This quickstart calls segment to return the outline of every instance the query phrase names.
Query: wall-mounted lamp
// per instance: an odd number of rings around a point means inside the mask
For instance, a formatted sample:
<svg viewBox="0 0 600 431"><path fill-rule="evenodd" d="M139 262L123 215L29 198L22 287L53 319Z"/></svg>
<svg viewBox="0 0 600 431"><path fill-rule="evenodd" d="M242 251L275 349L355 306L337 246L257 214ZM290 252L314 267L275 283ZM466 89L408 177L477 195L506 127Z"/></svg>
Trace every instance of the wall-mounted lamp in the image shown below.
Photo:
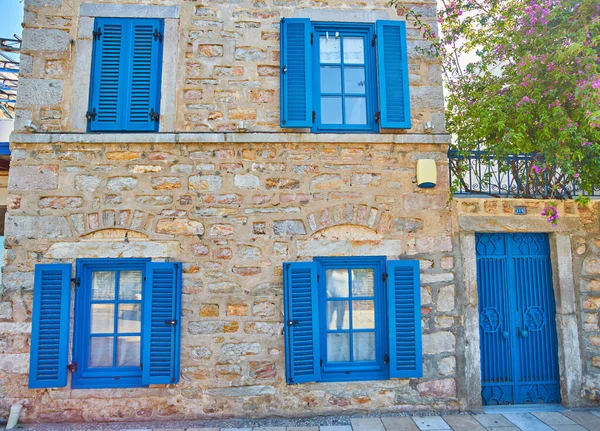
<svg viewBox="0 0 600 431"><path fill-rule="evenodd" d="M423 188L432 188L436 186L437 180L437 169L435 160L431 159L421 159L417 161L417 183L418 187Z"/></svg>

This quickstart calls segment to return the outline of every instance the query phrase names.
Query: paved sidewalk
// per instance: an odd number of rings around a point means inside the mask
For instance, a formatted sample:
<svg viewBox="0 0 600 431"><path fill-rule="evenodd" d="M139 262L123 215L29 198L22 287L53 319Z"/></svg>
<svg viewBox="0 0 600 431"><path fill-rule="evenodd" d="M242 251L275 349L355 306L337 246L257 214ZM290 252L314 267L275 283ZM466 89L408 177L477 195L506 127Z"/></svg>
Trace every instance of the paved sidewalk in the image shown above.
<svg viewBox="0 0 600 431"><path fill-rule="evenodd" d="M346 416L331 416L306 419L223 420L219 421L171 421L148 423L98 423L19 425L18 429L34 431L89 431L93 430L130 431L451 431L572 431L600 431L600 410L566 410L528 411L521 408L496 409L489 413L479 414L469 414L394 416L370 417L361 418Z"/></svg>

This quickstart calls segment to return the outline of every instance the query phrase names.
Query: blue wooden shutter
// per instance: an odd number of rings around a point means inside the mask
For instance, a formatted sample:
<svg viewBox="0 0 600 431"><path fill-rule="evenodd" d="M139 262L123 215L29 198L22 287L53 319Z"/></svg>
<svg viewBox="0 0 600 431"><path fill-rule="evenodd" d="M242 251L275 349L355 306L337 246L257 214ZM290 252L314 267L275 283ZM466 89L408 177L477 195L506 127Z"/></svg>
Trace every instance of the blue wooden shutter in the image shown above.
<svg viewBox="0 0 600 431"><path fill-rule="evenodd" d="M123 103L122 96L125 86L124 78L126 53L128 46L128 20L118 19L96 19L95 26L92 71L90 88L91 90L88 117L89 130L93 132L98 131L120 131L123 127Z"/></svg>
<svg viewBox="0 0 600 431"><path fill-rule="evenodd" d="M160 81L162 58L163 20L153 19L133 19L131 23L130 35L131 41L131 53L128 66L127 81L125 100L126 123L124 126L127 131L158 131L158 117L160 109Z"/></svg>
<svg viewBox="0 0 600 431"><path fill-rule="evenodd" d="M312 126L312 79L311 24L309 19L286 18L281 20L281 32L280 36L281 42L281 90L281 128L307 128Z"/></svg>
<svg viewBox="0 0 600 431"><path fill-rule="evenodd" d="M65 387L67 383L67 376L71 291L71 274L72 270L70 264L39 264L35 266L31 345L30 358L29 388L48 388Z"/></svg>
<svg viewBox="0 0 600 431"><path fill-rule="evenodd" d="M284 263L284 310L285 332L286 377L289 384L318 381L321 379L320 368L319 330L317 268L317 264L313 262Z"/></svg>
<svg viewBox="0 0 600 431"><path fill-rule="evenodd" d="M157 263L149 262L146 267L146 282L143 295L142 362L142 384L171 384L179 382L181 309L181 263Z"/></svg>
<svg viewBox="0 0 600 431"><path fill-rule="evenodd" d="M388 261L388 297L390 376L396 378L421 377L422 373L421 311L420 306L420 270L418 261Z"/></svg>
<svg viewBox="0 0 600 431"><path fill-rule="evenodd" d="M408 74L408 56L406 40L406 26L404 21L377 21L377 61L379 85L380 113L380 128L411 128L410 100Z"/></svg>

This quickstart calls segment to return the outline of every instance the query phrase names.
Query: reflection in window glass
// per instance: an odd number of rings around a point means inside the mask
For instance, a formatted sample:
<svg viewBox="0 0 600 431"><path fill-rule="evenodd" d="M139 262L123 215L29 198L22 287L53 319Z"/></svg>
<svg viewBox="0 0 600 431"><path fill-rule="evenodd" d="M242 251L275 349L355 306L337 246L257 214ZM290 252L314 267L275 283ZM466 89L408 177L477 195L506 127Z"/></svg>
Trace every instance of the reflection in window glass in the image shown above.
<svg viewBox="0 0 600 431"><path fill-rule="evenodd" d="M346 97L346 124L362 125L367 124L366 101L365 97Z"/></svg>
<svg viewBox="0 0 600 431"><path fill-rule="evenodd" d="M119 299L128 300L142 300L142 271L120 271L119 276Z"/></svg>
<svg viewBox="0 0 600 431"><path fill-rule="evenodd" d="M342 97L321 97L322 121L323 124L343 124L342 111Z"/></svg>
<svg viewBox="0 0 600 431"><path fill-rule="evenodd" d="M353 329L371 329L375 328L375 316L374 301L353 301L352 306L352 323Z"/></svg>
<svg viewBox="0 0 600 431"><path fill-rule="evenodd" d="M349 284L348 269L328 269L326 272L326 291L328 297L345 298L349 297Z"/></svg>
<svg viewBox="0 0 600 431"><path fill-rule="evenodd" d="M117 341L117 366L140 366L140 336L128 336L126 337L119 337Z"/></svg>
<svg viewBox="0 0 600 431"><path fill-rule="evenodd" d="M90 342L89 367L93 368L100 367L113 367L113 337L91 337Z"/></svg>
<svg viewBox="0 0 600 431"><path fill-rule="evenodd" d="M341 63L341 50L340 37L336 38L333 33L329 37L323 36L320 37L320 63Z"/></svg>
<svg viewBox="0 0 600 431"><path fill-rule="evenodd" d="M341 93L341 67L325 66L321 66L321 93Z"/></svg>
<svg viewBox="0 0 600 431"><path fill-rule="evenodd" d="M328 362L350 362L350 352L349 333L338 334L334 333L329 333L331 334L327 334L327 358Z"/></svg>
<svg viewBox="0 0 600 431"><path fill-rule="evenodd" d="M373 269L351 269L352 279L352 293L354 297L366 297L374 295L374 273Z"/></svg>
<svg viewBox="0 0 600 431"><path fill-rule="evenodd" d="M344 37L344 64L364 64L364 39L361 37Z"/></svg>
<svg viewBox="0 0 600 431"><path fill-rule="evenodd" d="M373 361L376 359L375 342L375 332L359 332L352 335L354 336L353 343L353 356L355 361Z"/></svg>
<svg viewBox="0 0 600 431"><path fill-rule="evenodd" d="M344 76L345 84L345 92L355 94L365 94L366 90L365 72L364 67L348 67L344 69L345 78Z"/></svg>
<svg viewBox="0 0 600 431"><path fill-rule="evenodd" d="M337 301L327 301L327 325L329 330L345 330L349 329L349 305L347 301Z"/></svg>
<svg viewBox="0 0 600 431"><path fill-rule="evenodd" d="M141 304L137 303L137 304L119 304L118 329L118 333L137 333L141 331Z"/></svg>
<svg viewBox="0 0 600 431"><path fill-rule="evenodd" d="M114 332L114 304L91 304L91 334L105 334Z"/></svg>
<svg viewBox="0 0 600 431"><path fill-rule="evenodd" d="M115 283L116 277L114 271L94 271L92 274L92 300L113 300L115 296Z"/></svg>

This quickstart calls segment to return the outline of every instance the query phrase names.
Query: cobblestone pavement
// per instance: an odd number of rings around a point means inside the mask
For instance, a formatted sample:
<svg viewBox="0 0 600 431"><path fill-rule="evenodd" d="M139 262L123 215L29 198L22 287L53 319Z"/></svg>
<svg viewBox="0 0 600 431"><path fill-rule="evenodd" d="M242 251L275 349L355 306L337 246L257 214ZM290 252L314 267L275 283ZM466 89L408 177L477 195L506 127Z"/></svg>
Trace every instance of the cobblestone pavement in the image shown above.
<svg viewBox="0 0 600 431"><path fill-rule="evenodd" d="M493 413L415 416L389 416L360 418L347 416L333 416L304 419L227 420L194 422L176 421L154 422L152 427L149 423L118 423L92 424L86 423L62 425L41 424L37 425L19 425L17 429L31 431L98 431L102 430L125 431L447 431L451 430L462 431L600 431L600 410L527 411L516 409L507 409L505 413L496 409Z"/></svg>

